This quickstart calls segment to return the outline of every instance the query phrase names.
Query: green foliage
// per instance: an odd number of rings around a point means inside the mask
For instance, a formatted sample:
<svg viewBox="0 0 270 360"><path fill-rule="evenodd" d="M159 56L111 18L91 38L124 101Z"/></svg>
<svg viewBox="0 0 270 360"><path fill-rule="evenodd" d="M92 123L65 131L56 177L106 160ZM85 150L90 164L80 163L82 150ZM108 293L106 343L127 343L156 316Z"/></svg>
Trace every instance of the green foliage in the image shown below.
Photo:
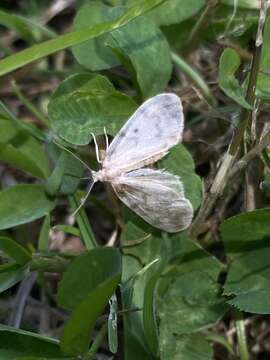
<svg viewBox="0 0 270 360"><path fill-rule="evenodd" d="M20 169L30 173L38 177L45 178L48 174L48 164L46 156L42 147L38 141L32 136L24 130L20 131L12 120L4 118L0 120L0 133L5 135L1 137L0 150L0 160L12 165Z"/></svg>
<svg viewBox="0 0 270 360"><path fill-rule="evenodd" d="M6 187L4 180L0 195L0 291L2 296L8 298L20 290L13 286L24 280L31 271L37 271L39 276L33 294L50 295L49 309L55 302L68 313L68 320L57 325L57 340L14 328L0 326L0 360L55 360L94 359L106 335L109 349L117 358L122 351L126 360L211 360L215 354L209 341L221 344L235 357L234 350L222 336L209 333L226 312L231 317L230 309L257 314L270 314L270 276L269 267L270 209L266 207L231 217L218 226L222 220L242 207L242 189L246 186L240 177L234 183L241 184L240 195L236 194L232 183L225 184L226 206L237 201L237 207L223 209L222 205L212 209L213 218L206 219L197 239L188 230L180 233L168 234L152 227L127 208L119 204L108 186L96 186L84 206L79 207L93 181L92 168L97 169L92 141L95 134L102 158L105 149L104 127L111 140L144 100L161 92L174 92L182 97L185 115L185 145L179 144L154 165L180 177L186 197L191 201L197 221L197 210L209 195L207 182L203 192L203 180L195 172L204 173L204 156L192 142L198 140L209 118L225 119L243 112L248 116L239 119L241 126L252 114L254 102L248 103L246 93L253 70L250 66L259 13L260 2L256 0L224 0L220 2L201 0L109 0L80 2L69 5L76 12L71 32L60 35L47 27L42 5L35 1L31 2L40 19L36 20L30 10L23 16L0 10L0 24L14 32L11 48L1 43L1 53L8 55L0 61L0 76L27 65L32 65L14 76L20 83L21 93L9 94L9 77L3 80L2 94L8 93L7 106L0 100L0 160L11 169L13 186ZM270 98L270 17L268 13L264 34L261 60L257 70L255 95L260 101L260 108L265 110ZM224 150L224 124L218 123L220 142L211 137L205 149ZM36 89L36 79L46 82L48 76L48 83L58 87L51 95L41 85L41 95ZM67 241L59 245L56 237L56 251L51 248L51 228ZM47 272L60 273L56 297ZM82 254L69 250L68 241L72 244L81 241L85 248ZM216 54L209 56L218 43L218 53L225 45L219 61L218 76L215 68ZM213 157L205 171L211 175L219 165L219 159ZM243 147L239 145L238 156L242 157L242 148L248 152L253 147L247 136ZM63 57L38 60L66 49ZM29 46L23 50L11 55L13 48ZM61 19L61 10L49 26ZM265 150L263 159L268 167L270 163ZM24 105L23 112L17 105L18 99ZM24 91L27 84L31 84L31 91ZM268 186L266 175L262 188ZM37 44L43 37L51 39ZM194 124L196 129L194 138L192 131ZM118 344L119 328L122 335ZM43 104L48 105L48 114Z"/></svg>
<svg viewBox="0 0 270 360"><path fill-rule="evenodd" d="M199 12L205 5L205 0L192 0L194 1L184 0L180 1L176 0L170 0L172 1L167 1L163 4L156 8L150 11L147 15L153 22L159 26L167 26L173 24L180 23L190 18ZM131 1L135 0L128 0Z"/></svg>
<svg viewBox="0 0 270 360"><path fill-rule="evenodd" d="M162 91L167 85L171 76L172 66L169 46L166 39L161 31L150 21L143 18L138 18L127 25L126 27L118 29L112 32L112 40L107 43L114 49L115 49L120 59L123 59L123 64L130 73L136 86L137 83L143 98L145 98L155 95Z"/></svg>
<svg viewBox="0 0 270 360"><path fill-rule="evenodd" d="M74 75L63 81L51 98L48 108L49 115L52 127L57 134L65 140L76 145L81 145L88 144L91 138L91 132L96 135L103 134L105 125L107 133L114 135L136 108L135 102L129 97L117 91L106 77L96 74L87 74L83 73Z"/></svg>
<svg viewBox="0 0 270 360"><path fill-rule="evenodd" d="M268 220L270 215L270 209L266 208L250 212L241 214L230 218L223 223L220 228L222 233L222 237L227 251L227 254L234 258L248 251L252 251L258 249L258 247L264 247L269 237L270 231L270 224Z"/></svg>
<svg viewBox="0 0 270 360"><path fill-rule="evenodd" d="M15 263L11 263L7 265L5 264L0 266L0 293L3 292L19 282L24 279L24 278L27 274L29 270L28 266L21 266Z"/></svg>
<svg viewBox="0 0 270 360"><path fill-rule="evenodd" d="M226 281L223 292L227 295L236 295L236 297L227 302L243 311L261 314L265 314L270 312L269 292L270 288L269 275L269 256L270 252L269 243L269 209L263 209L239 215L224 222L221 227L224 240L227 247L233 257L233 261L230 264Z"/></svg>
<svg viewBox="0 0 270 360"><path fill-rule="evenodd" d="M13 258L19 265L23 265L30 261L31 259L31 254L27 251L18 243L12 239L7 237L0 237L0 250L5 252L5 254L6 254Z"/></svg>
<svg viewBox="0 0 270 360"><path fill-rule="evenodd" d="M34 333L22 330L18 330L7 326L1 325L0 328L0 358L7 360L21 359L47 359L54 360L58 359L69 360L68 358L61 353L59 346L59 342L48 337L38 335Z"/></svg>
<svg viewBox="0 0 270 360"><path fill-rule="evenodd" d="M186 335L178 336L174 335L168 330L163 326L161 329L160 339L161 353L161 359L164 360L209 360L213 359L213 351L211 347L203 336L199 334Z"/></svg>
<svg viewBox="0 0 270 360"><path fill-rule="evenodd" d="M102 70L116 66L122 61L124 65L128 65L127 70L131 72L135 81L139 86L144 98L155 95L164 89L170 78L172 68L168 44L162 32L149 20L142 17L134 20L123 27L117 29L105 35L89 41L75 47L73 51L75 56L79 63L93 71ZM90 23L97 24L113 20L120 16L125 11L125 7L121 6L115 7L107 6L99 2L91 2L82 6L75 19L75 29L82 29ZM87 54L92 54L90 58Z"/></svg>
<svg viewBox="0 0 270 360"><path fill-rule="evenodd" d="M270 101L270 90L269 92L270 84L270 78L269 74L270 68L270 15L268 15L265 25L265 29L263 38L263 42L262 57L260 65L261 72L258 77L256 93L259 98L265 101Z"/></svg>
<svg viewBox="0 0 270 360"><path fill-rule="evenodd" d="M48 197L44 191L43 187L39 185L22 184L10 187L0 192L0 229L5 229L32 221L40 218L47 214L54 208L55 204L54 199ZM16 205L14 208L14 203Z"/></svg>
<svg viewBox="0 0 270 360"><path fill-rule="evenodd" d="M70 355L74 355L81 354L87 351L89 344L89 335L95 325L97 318L101 313L115 290L120 280L121 274L121 258L117 249L109 248L97 248L76 258L73 262L60 283L58 293L58 301L62 306L73 310L71 317L65 326L63 335L61 341L61 347L64 352ZM78 281L79 276L84 279L83 283Z"/></svg>
<svg viewBox="0 0 270 360"><path fill-rule="evenodd" d="M8 73L18 68L41 58L47 56L56 52L78 44L90 39L95 38L111 31L126 24L137 17L153 8L163 2L165 0L154 0L142 1L143 0L137 2L134 6L128 8L126 12L115 20L101 24L95 25L85 29L76 31L62 35L37 45L35 45L16 54L10 56L0 61L0 76Z"/></svg>
<svg viewBox="0 0 270 360"><path fill-rule="evenodd" d="M219 74L218 81L219 85L224 92L241 106L247 109L252 109L251 105L246 101L245 96L245 91L236 78L235 73L239 67L241 63L240 57L236 51L230 48L226 48L222 54L220 59L219 66Z"/></svg>

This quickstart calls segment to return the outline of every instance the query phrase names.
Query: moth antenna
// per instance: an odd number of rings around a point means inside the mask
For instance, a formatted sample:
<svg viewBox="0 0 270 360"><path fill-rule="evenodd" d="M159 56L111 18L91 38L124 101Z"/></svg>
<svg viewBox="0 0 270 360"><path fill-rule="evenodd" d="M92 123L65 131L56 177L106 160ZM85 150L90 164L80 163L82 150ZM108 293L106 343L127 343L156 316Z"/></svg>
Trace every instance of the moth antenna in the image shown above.
<svg viewBox="0 0 270 360"><path fill-rule="evenodd" d="M104 125L104 132L106 143L106 150L107 150L109 146L109 142L106 130L106 128Z"/></svg>
<svg viewBox="0 0 270 360"><path fill-rule="evenodd" d="M59 147L67 152L75 158L82 164L90 171L91 174L93 170L82 160L75 154L67 148L54 140L52 141Z"/></svg>
<svg viewBox="0 0 270 360"><path fill-rule="evenodd" d="M84 205L91 192L92 189L95 182L94 180L93 180L84 198L81 199L81 202L77 209L72 213L72 216L75 216L80 210Z"/></svg>
<svg viewBox="0 0 270 360"><path fill-rule="evenodd" d="M97 162L101 164L102 162L99 157L99 150L95 135L92 133L91 134L92 136L94 141L95 149L96 154Z"/></svg>

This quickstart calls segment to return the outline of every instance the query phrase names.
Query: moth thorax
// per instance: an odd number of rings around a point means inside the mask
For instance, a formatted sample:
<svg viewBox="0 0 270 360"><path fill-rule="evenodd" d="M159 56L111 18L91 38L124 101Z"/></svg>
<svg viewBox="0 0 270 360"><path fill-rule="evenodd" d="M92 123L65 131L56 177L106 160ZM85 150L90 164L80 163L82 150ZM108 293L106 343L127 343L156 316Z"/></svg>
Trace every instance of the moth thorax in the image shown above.
<svg viewBox="0 0 270 360"><path fill-rule="evenodd" d="M94 175L94 177L95 181L108 182L110 182L114 180L115 178L116 177L120 175L118 173L114 171L110 171L105 168L100 169L102 170L97 171Z"/></svg>

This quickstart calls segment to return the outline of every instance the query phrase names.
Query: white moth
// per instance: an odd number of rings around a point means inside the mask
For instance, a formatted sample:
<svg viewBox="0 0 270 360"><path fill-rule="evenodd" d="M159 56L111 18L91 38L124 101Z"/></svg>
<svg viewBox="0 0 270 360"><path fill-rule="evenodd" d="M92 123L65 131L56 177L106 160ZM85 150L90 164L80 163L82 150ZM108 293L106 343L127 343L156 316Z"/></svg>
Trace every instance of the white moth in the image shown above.
<svg viewBox="0 0 270 360"><path fill-rule="evenodd" d="M125 124L107 148L101 169L93 174L94 183L98 181L109 182L120 200L151 225L167 232L177 232L185 229L190 225L193 215L193 209L189 200L185 198L183 185L179 177L163 170L156 170L146 167L167 155L169 149L181 141L183 132L184 120L181 101L177 95L166 93L152 97L141 105Z"/></svg>

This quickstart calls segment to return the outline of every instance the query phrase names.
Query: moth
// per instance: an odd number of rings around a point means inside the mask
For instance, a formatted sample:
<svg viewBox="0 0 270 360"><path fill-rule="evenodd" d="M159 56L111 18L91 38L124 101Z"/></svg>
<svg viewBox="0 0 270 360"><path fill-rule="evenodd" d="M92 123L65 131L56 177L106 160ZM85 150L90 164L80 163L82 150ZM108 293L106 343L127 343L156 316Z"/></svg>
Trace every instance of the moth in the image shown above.
<svg viewBox="0 0 270 360"><path fill-rule="evenodd" d="M180 98L174 94L166 93L152 97L142 104L129 119L107 147L100 171L93 172L93 184L98 181L110 183L118 198L127 206L151 225L167 232L177 232L185 229L190 225L193 215L193 209L189 200L185 197L183 183L179 177L164 170L155 169L148 167L168 154L170 148L182 141L184 122L184 117Z"/></svg>

